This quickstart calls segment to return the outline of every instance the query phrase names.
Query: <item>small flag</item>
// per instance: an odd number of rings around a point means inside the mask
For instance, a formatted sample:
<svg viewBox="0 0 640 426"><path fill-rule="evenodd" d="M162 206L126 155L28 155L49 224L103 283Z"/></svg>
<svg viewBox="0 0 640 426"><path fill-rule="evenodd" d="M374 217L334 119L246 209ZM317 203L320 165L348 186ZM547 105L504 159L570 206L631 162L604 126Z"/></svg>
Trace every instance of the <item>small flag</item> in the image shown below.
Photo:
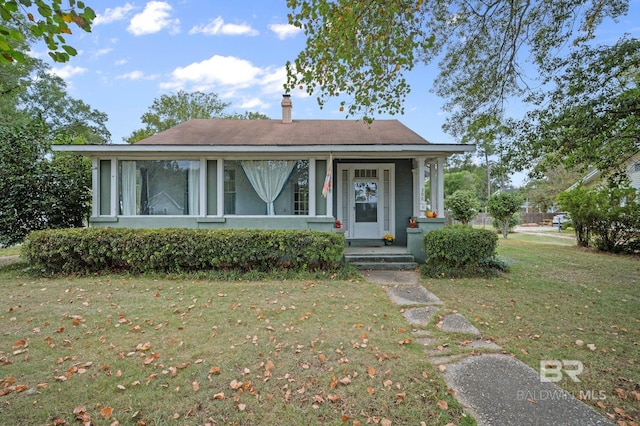
<svg viewBox="0 0 640 426"><path fill-rule="evenodd" d="M325 179L322 191L322 195L326 198L331 187L332 175L332 156L331 154L328 162L327 165L327 170Z"/></svg>

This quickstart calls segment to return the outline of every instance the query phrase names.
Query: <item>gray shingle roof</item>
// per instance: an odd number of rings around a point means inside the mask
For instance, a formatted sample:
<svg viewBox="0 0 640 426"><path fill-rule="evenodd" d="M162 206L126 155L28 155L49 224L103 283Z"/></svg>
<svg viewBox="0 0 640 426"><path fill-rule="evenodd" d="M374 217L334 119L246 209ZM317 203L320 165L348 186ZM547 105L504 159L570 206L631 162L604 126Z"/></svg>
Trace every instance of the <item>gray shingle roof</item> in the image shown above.
<svg viewBox="0 0 640 426"><path fill-rule="evenodd" d="M361 121L333 120L296 120L286 125L280 120L242 120L220 119L194 119L140 141L135 145L171 145L230 146L245 145L268 146L313 145L423 145L430 143L397 120L376 120L370 125Z"/></svg>

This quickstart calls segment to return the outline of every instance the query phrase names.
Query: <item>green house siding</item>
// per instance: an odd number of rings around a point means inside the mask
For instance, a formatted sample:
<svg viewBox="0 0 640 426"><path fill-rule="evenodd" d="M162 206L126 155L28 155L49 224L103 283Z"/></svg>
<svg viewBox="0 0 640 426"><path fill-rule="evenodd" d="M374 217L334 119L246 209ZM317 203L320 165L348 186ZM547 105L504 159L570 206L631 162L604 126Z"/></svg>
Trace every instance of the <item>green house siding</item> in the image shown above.
<svg viewBox="0 0 640 426"><path fill-rule="evenodd" d="M207 162L207 187L206 191L207 201L207 215L217 215L217 178L217 160L211 160Z"/></svg>

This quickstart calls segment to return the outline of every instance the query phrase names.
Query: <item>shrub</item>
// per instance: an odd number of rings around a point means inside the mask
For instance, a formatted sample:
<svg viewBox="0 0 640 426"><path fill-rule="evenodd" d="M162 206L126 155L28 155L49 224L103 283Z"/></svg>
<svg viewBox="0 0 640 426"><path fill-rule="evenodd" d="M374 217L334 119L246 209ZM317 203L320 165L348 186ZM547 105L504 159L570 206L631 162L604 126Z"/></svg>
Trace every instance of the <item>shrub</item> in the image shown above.
<svg viewBox="0 0 640 426"><path fill-rule="evenodd" d="M344 251L344 236L334 233L298 230L255 230L149 229L100 228L91 228L36 231L29 234L23 246L23 255L33 267L48 273L128 272L137 273L157 272L174 273L209 270L231 270L243 272L252 271L262 272L277 269L298 271L311 270L332 270L338 267Z"/></svg>
<svg viewBox="0 0 640 426"><path fill-rule="evenodd" d="M495 261L498 237L494 232L484 229L475 229L462 225L454 225L425 234L424 241L424 247L427 258L426 263L422 269L423 274L431 277L444 276L448 277L481 276L495 274L497 270L503 269L500 263Z"/></svg>
<svg viewBox="0 0 640 426"><path fill-rule="evenodd" d="M500 193L492 195L487 202L487 211L501 226L503 238L507 238L509 231L509 224L514 213L518 212L522 204L523 200L521 196L517 193L500 192Z"/></svg>
<svg viewBox="0 0 640 426"><path fill-rule="evenodd" d="M521 218L519 213L514 213L510 218L508 224L507 223L508 233L512 232L515 227L521 223ZM497 231L502 232L504 227L504 223L500 220L494 218L492 222L493 228Z"/></svg>
<svg viewBox="0 0 640 426"><path fill-rule="evenodd" d="M479 207L479 203L475 194L468 190L458 190L446 198L445 203L446 206L450 211L454 219L466 225L474 219L478 215Z"/></svg>

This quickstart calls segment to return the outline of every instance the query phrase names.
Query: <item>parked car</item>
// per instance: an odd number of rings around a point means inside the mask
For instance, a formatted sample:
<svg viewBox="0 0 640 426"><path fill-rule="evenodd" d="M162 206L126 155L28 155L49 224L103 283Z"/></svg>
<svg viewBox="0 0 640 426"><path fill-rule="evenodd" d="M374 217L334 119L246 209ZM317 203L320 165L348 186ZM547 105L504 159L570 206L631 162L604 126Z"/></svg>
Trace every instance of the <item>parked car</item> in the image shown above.
<svg viewBox="0 0 640 426"><path fill-rule="evenodd" d="M570 218L567 212L560 212L552 218L552 225L555 226L559 226L564 224L565 223L570 221Z"/></svg>

